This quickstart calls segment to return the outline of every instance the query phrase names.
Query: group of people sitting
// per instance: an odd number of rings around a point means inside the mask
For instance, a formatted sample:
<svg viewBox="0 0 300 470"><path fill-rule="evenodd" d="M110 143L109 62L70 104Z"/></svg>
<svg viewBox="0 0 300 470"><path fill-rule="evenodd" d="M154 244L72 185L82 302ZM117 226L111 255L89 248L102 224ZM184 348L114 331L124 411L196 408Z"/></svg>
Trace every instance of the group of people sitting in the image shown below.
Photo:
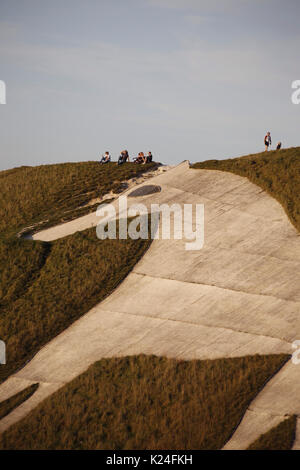
<svg viewBox="0 0 300 470"><path fill-rule="evenodd" d="M150 152L149 150L148 155L144 155L144 152L139 152L138 156L135 158L134 159L134 163L143 164L149 163L152 162L153 157L151 151Z"/></svg>
<svg viewBox="0 0 300 470"><path fill-rule="evenodd" d="M139 152L138 156L134 158L133 159L133 163L142 164L144 164L152 162L153 158L151 151L150 150L146 156L145 156L143 152ZM118 165L120 165L126 162L130 162L130 159L129 154L127 150L123 150L120 155L118 159ZM102 157L100 161L101 164L103 164L111 162L111 156L110 154L107 150L103 156L102 154Z"/></svg>

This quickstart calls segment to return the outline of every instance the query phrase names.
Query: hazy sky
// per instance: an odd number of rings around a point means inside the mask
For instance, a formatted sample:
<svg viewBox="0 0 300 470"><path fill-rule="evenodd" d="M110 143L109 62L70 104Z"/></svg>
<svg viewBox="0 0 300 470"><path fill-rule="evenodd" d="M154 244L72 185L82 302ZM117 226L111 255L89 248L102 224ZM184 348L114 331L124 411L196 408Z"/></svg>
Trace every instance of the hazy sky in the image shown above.
<svg viewBox="0 0 300 470"><path fill-rule="evenodd" d="M291 103L291 82L300 78L299 54L300 38L300 0L37 0L0 0L0 79L5 81L7 89L7 105L0 105L0 169L22 165L98 159L99 154L109 149L115 159L124 147L132 154L151 149L156 159L168 163L230 157L262 150L264 133L270 129L274 141L282 140L284 146L300 146L300 107Z"/></svg>

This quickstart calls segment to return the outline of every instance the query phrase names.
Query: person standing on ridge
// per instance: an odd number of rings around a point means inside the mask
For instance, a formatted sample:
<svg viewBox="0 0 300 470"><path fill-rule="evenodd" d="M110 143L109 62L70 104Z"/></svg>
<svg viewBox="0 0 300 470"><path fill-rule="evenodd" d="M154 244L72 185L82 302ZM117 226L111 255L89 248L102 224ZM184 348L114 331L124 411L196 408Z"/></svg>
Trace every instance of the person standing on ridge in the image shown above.
<svg viewBox="0 0 300 470"><path fill-rule="evenodd" d="M271 138L270 132L267 132L267 133L264 139L265 149L265 151L268 151L269 145L270 147L272 143Z"/></svg>

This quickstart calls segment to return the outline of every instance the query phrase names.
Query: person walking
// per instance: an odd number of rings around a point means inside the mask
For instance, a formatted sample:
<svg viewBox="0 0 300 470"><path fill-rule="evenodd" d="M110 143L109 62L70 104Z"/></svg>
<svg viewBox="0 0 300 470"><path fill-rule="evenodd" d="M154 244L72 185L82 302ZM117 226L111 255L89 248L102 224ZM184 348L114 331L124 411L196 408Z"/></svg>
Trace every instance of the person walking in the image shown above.
<svg viewBox="0 0 300 470"><path fill-rule="evenodd" d="M272 142L270 132L267 132L267 133L264 139L265 149L265 151L268 151L269 146L271 146Z"/></svg>

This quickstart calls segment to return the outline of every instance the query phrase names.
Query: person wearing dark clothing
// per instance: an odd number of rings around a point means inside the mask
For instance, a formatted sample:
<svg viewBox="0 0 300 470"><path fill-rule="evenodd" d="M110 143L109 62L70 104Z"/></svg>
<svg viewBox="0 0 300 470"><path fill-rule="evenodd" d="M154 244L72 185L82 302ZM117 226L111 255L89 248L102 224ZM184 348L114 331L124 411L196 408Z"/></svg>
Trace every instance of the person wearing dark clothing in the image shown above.
<svg viewBox="0 0 300 470"><path fill-rule="evenodd" d="M126 161L130 162L129 155L127 150L123 150L125 151L122 151L120 156L119 157L118 161L118 165L120 165L126 162Z"/></svg>
<svg viewBox="0 0 300 470"><path fill-rule="evenodd" d="M276 149L276 150L280 150L282 146L282 143L280 142L278 142Z"/></svg>
<svg viewBox="0 0 300 470"><path fill-rule="evenodd" d="M144 154L143 152L139 152L138 156L134 161L134 163L141 164L145 163L145 159Z"/></svg>
<svg viewBox="0 0 300 470"><path fill-rule="evenodd" d="M152 162L153 157L151 151L149 151L147 156L145 158L145 163L149 163Z"/></svg>
<svg viewBox="0 0 300 470"><path fill-rule="evenodd" d="M100 164L104 164L107 163L111 161L111 158L109 153L108 151L103 155L102 156L102 157L100 161Z"/></svg>
<svg viewBox="0 0 300 470"><path fill-rule="evenodd" d="M120 165L124 163L124 155L122 151L118 159L118 165Z"/></svg>
<svg viewBox="0 0 300 470"><path fill-rule="evenodd" d="M272 143L271 138L270 132L267 132L267 133L264 139L265 149L265 151L268 151L269 145L270 147Z"/></svg>

